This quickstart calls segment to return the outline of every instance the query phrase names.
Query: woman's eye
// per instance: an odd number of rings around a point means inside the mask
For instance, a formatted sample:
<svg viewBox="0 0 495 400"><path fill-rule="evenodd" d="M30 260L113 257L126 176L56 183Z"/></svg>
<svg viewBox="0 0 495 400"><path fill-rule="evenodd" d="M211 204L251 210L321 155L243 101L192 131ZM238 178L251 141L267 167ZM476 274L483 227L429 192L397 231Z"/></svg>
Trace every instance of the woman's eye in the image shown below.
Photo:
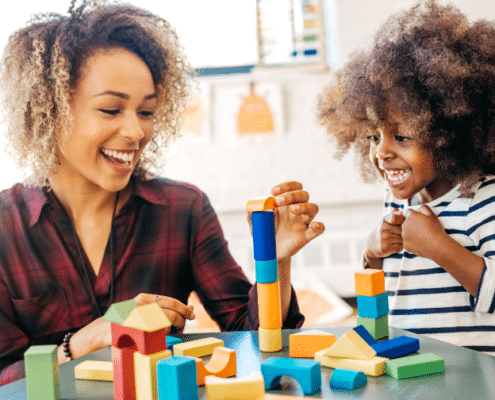
<svg viewBox="0 0 495 400"><path fill-rule="evenodd" d="M98 110L106 114L113 115L117 115L120 111L117 109L100 109Z"/></svg>
<svg viewBox="0 0 495 400"><path fill-rule="evenodd" d="M154 112L152 111L141 111L140 114L145 117L150 117L154 116Z"/></svg>

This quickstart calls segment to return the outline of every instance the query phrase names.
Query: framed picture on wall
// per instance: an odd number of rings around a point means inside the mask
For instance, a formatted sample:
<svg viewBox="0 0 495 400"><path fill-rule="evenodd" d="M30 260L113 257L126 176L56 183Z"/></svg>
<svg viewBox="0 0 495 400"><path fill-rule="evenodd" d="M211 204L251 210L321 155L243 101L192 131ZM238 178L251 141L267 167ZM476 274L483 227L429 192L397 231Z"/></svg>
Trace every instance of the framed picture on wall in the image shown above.
<svg viewBox="0 0 495 400"><path fill-rule="evenodd" d="M211 83L204 81L195 81L190 83L191 90L187 106L181 115L183 119L181 129L181 140L196 143L209 143L211 140L211 110L212 92Z"/></svg>

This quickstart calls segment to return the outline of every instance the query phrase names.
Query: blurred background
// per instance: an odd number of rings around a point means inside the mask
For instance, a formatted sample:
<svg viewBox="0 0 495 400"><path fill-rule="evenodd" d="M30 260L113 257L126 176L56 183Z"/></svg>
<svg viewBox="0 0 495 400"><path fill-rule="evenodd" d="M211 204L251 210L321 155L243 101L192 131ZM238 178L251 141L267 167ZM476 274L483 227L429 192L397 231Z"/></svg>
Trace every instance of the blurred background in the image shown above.
<svg viewBox="0 0 495 400"><path fill-rule="evenodd" d="M321 91L355 51L369 44L380 25L392 14L415 4L412 0L165 0L135 0L130 2L162 16L175 28L190 62L198 74L191 86L191 102L185 113L181 137L170 145L162 176L195 184L208 195L219 217L232 253L249 278L254 282L254 262L251 237L244 210L247 199L268 196L272 186L287 180L299 180L320 208L317 220L326 223L326 232L294 256L292 281L307 320L305 326L353 324L355 315L354 272L361 269L361 254L366 236L381 217L382 184L364 184L356 172L352 154L341 160L334 159L332 146L316 119L316 107ZM4 47L10 33L25 24L31 14L46 11L65 13L69 6L69 0L18 0L9 4L9 10L0 15L0 47ZM453 0L445 3L454 4L471 19L495 19L495 2L483 0ZM0 189L8 188L25 177L5 153L0 150ZM190 331L217 329L200 311L201 305L192 297L199 318L186 328ZM0 149L5 144L0 124Z"/></svg>

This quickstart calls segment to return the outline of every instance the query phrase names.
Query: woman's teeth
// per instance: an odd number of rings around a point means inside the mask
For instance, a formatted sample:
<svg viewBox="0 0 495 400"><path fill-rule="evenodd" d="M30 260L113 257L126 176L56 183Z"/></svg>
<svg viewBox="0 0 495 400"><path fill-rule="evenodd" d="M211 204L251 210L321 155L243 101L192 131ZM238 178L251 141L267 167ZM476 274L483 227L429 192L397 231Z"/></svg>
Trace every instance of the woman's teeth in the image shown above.
<svg viewBox="0 0 495 400"><path fill-rule="evenodd" d="M121 152L114 150L112 150L102 149L102 153L109 157L120 160L127 163L132 161L134 157L135 152Z"/></svg>
<svg viewBox="0 0 495 400"><path fill-rule="evenodd" d="M384 170L387 179L391 184L396 185L400 184L404 182L408 179L411 174L411 170Z"/></svg>

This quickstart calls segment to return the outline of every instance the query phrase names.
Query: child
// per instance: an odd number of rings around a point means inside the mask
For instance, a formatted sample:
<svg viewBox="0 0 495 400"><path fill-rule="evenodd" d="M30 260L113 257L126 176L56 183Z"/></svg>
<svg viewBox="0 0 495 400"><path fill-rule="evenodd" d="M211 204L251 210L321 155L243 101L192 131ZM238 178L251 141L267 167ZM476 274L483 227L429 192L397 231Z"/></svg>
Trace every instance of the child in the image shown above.
<svg viewBox="0 0 495 400"><path fill-rule="evenodd" d="M385 217L368 238L364 252L365 264L371 268L383 268L390 305L389 322L391 326L422 334L480 351L495 353L495 175L495 39L495 24L485 21L471 23L455 7L438 5L435 1L425 1L417 4L410 10L391 17L379 31L370 50L355 57L346 65L334 84L324 92L319 105L319 118L343 153L353 146L359 158L362 174L368 181L375 172L387 183L385 198Z"/></svg>

